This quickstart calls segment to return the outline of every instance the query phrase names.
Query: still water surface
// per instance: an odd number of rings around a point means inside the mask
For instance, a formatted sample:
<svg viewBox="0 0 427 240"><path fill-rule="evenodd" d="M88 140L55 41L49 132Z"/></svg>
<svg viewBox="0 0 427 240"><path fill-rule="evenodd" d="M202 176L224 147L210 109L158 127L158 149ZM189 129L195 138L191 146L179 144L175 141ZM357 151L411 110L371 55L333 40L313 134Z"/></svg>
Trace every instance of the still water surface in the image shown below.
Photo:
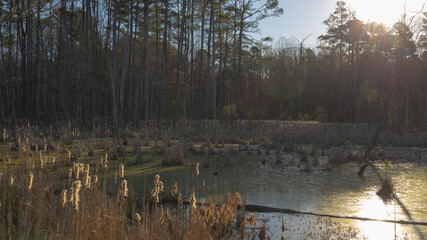
<svg viewBox="0 0 427 240"><path fill-rule="evenodd" d="M184 197L188 198L192 192L198 190L199 194L198 201L204 201L206 196L215 196L216 201L220 201L226 193L239 191L245 198L248 204L255 204L311 212L345 216L354 216L379 219L400 220L408 220L406 215L395 201L390 201L386 203L376 195L380 185L379 180L372 170L368 166L363 177L356 176L361 163L355 162L333 166L331 170L325 170L328 166L325 159L320 159L320 165L315 167L313 172L307 173L299 170L303 167L301 163L287 164L274 164L273 160L261 165L260 160L246 160L244 158L237 161L231 166L214 166L207 168L200 167L200 175L196 176L195 167L184 167L159 173L164 184L166 194L175 181ZM427 163L396 163L392 162L390 175L394 184L397 195L412 215L415 221L427 222ZM356 238L379 239L394 239L396 233L402 237L406 233L409 239L418 239L414 228L410 225L396 225L391 223L351 220L342 220L343 224L351 227L360 231ZM269 219L270 232L273 238L280 237L280 222L282 217L289 221L295 220L295 216L280 214L259 214L260 217ZM148 192L152 187L154 174L139 174L134 176L135 190ZM383 163L379 161L374 164L384 173ZM423 234L427 237L427 227L418 227Z"/></svg>

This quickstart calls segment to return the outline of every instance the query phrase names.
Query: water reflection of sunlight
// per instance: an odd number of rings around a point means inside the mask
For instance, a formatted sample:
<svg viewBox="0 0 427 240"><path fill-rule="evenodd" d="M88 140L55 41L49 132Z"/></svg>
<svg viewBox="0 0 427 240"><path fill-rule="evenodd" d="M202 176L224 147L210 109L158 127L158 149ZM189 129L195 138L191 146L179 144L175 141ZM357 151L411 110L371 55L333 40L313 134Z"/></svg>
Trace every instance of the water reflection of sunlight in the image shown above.
<svg viewBox="0 0 427 240"><path fill-rule="evenodd" d="M374 194L371 194L370 197L361 202L361 206L360 210L358 214L361 217L377 219L385 219L394 220L394 204L391 202L386 204L378 197ZM394 239L394 235L395 227L393 223L378 222L372 221L359 221L359 227L362 232L363 236L369 239ZM398 224L396 230L399 231L399 226Z"/></svg>

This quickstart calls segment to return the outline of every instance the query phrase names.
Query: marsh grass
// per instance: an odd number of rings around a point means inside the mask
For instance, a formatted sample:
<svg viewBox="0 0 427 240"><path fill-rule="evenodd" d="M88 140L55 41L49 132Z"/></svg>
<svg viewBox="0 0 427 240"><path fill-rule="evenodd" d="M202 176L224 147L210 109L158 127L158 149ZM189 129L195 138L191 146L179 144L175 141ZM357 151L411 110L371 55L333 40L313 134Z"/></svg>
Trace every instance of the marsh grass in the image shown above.
<svg viewBox="0 0 427 240"><path fill-rule="evenodd" d="M183 149L186 147L182 144L178 143L175 147L171 148L164 147L163 152L162 165L166 166L173 165L184 165L184 152L187 150Z"/></svg>
<svg viewBox="0 0 427 240"><path fill-rule="evenodd" d="M123 180L108 184L105 178L101 183L92 179L97 179L97 175L91 175L90 166L85 163L84 168L83 181L78 178L63 184L63 190L55 189L52 184L57 180L50 174L49 166L43 168L39 166L29 169L24 167L11 170L3 169L0 183L0 231L2 238L9 239L150 239L154 236L158 239L211 239L229 238L236 233L236 218L239 211L237 206L242 206L241 194L227 195L222 205L218 206L213 202L198 204L194 192L189 201L191 209L185 207L176 184L170 193L177 199L176 204L165 205L161 203L163 192L163 184L160 179L160 175L156 175L151 198L136 195L125 178L124 166L120 165L119 177ZM73 171L80 172L80 167L77 163ZM250 231L244 227L243 231L249 236ZM84 183L90 180L90 184ZM136 206L137 202L142 205Z"/></svg>
<svg viewBox="0 0 427 240"><path fill-rule="evenodd" d="M255 226L255 216L246 214L241 198L237 196L227 195L220 206L213 201L200 202L197 198L206 197L195 194L195 207L187 208L178 190L174 190L176 203L163 204L161 199L167 195L159 190L159 203L149 196L140 195L133 190L132 178L126 180L127 174L116 173L120 178L114 183L113 178L118 169L118 164L123 163L127 168L135 159L135 155L129 156L126 148L133 148L116 139L109 128L97 128L92 131L81 131L70 124L65 125L58 124L42 130L30 125L3 130L3 141L0 149L0 157L3 161L0 165L0 234L3 239L204 239L239 238L252 239L268 237L268 227ZM178 153L179 163L183 163L188 145L179 141L180 137L187 136L193 141L207 142L206 147L195 147L205 154L203 166L210 166L211 144L207 139L206 133L215 124L218 136L227 144L235 143L245 150L243 143L251 141L264 142L267 152L275 148L270 142L285 143L283 151L293 151L296 145L302 143L340 145L350 138L350 142L363 144L371 136L376 126L362 125L328 124L326 135L323 124L313 122L298 123L278 121L254 121L216 122L208 121L194 122L190 121L182 122L177 121L160 127L164 123L150 122L142 123L138 130L125 129L126 140L128 144L149 146L149 136L154 136L153 150L162 150L164 156L170 153ZM407 136L400 142L391 132L386 131L383 138L379 139L379 144L387 143L414 146L420 146L425 140L424 136ZM123 154L120 161L110 161L118 157L119 152ZM138 147L141 152L135 151L136 157L143 155L142 150ZM231 150L233 154L237 154L237 145ZM144 137L139 132L145 132ZM188 201L190 196L184 196Z"/></svg>

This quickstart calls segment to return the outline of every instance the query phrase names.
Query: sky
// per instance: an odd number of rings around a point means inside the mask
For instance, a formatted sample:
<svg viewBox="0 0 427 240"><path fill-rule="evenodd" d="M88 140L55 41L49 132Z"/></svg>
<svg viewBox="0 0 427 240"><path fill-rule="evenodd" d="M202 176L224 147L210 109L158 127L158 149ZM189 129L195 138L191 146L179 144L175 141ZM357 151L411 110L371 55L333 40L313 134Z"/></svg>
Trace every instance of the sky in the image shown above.
<svg viewBox="0 0 427 240"><path fill-rule="evenodd" d="M281 37L290 38L295 37L300 41L310 34L312 34L305 42L305 46L314 47L317 45L317 40L318 36L326 33L326 26L321 23L334 11L336 4L336 0L279 0L279 5L285 12L279 17L271 17L263 20L260 24L260 34L255 34L254 38L259 39L268 36L272 37L275 42ZM405 3L408 15L420 10L425 3L424 11L427 9L427 0L346 0L347 4L351 9L356 11L356 17L366 22L377 22L384 23L390 26L402 15Z"/></svg>

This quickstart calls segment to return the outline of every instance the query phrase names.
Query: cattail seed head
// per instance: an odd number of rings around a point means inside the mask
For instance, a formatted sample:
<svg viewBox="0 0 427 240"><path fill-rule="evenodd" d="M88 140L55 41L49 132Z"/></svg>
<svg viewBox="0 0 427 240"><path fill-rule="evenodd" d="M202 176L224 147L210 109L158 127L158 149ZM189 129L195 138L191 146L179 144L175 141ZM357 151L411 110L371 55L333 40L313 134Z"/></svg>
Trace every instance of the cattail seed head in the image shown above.
<svg viewBox="0 0 427 240"><path fill-rule="evenodd" d="M104 165L104 169L107 171L108 171L108 167L109 163L108 162L108 155L106 152L104 160L104 164L102 165Z"/></svg>
<svg viewBox="0 0 427 240"><path fill-rule="evenodd" d="M83 179L83 185L86 187L90 187L90 179L89 172L87 171L85 171Z"/></svg>
<svg viewBox="0 0 427 240"><path fill-rule="evenodd" d="M73 170L72 168L69 168L68 174L68 178L71 179L72 178L72 174Z"/></svg>
<svg viewBox="0 0 427 240"><path fill-rule="evenodd" d="M73 187L71 187L68 193L68 202L73 202L74 196L74 191Z"/></svg>
<svg viewBox="0 0 427 240"><path fill-rule="evenodd" d="M197 163L196 166L196 175L199 175L199 163Z"/></svg>
<svg viewBox="0 0 427 240"><path fill-rule="evenodd" d="M45 158L42 156L41 155L41 152L39 156L40 156L39 158L40 162L40 168L44 168L45 162Z"/></svg>
<svg viewBox="0 0 427 240"><path fill-rule="evenodd" d="M73 205L77 211L79 207L80 195L79 196L81 186L81 182L80 180L73 182Z"/></svg>
<svg viewBox="0 0 427 240"><path fill-rule="evenodd" d="M87 178L87 183L86 187L90 188L91 186L91 178L89 175Z"/></svg>
<svg viewBox="0 0 427 240"><path fill-rule="evenodd" d="M28 174L27 181L27 187L29 191L32 187L33 181L33 177L34 177L32 173L31 172Z"/></svg>
<svg viewBox="0 0 427 240"><path fill-rule="evenodd" d="M135 219L137 222L141 221L141 217L139 213L135 213Z"/></svg>
<svg viewBox="0 0 427 240"><path fill-rule="evenodd" d="M193 192L190 198L190 205L192 208L196 208L197 204L196 206L196 202L195 193Z"/></svg>
<svg viewBox="0 0 427 240"><path fill-rule="evenodd" d="M119 166L119 174L120 178L124 178L124 166L125 165L121 164Z"/></svg>
<svg viewBox="0 0 427 240"><path fill-rule="evenodd" d="M67 191L65 188L63 191L62 189L61 196L61 206L64 207L65 207L65 205L67 201Z"/></svg>
<svg viewBox="0 0 427 240"><path fill-rule="evenodd" d="M94 177L94 183L96 184L98 181L98 176L96 174Z"/></svg>
<svg viewBox="0 0 427 240"><path fill-rule="evenodd" d="M80 165L79 164L75 164L74 162L75 177L77 179L79 179L80 167Z"/></svg>
<svg viewBox="0 0 427 240"><path fill-rule="evenodd" d="M121 185L122 191L123 196L126 197L128 196L128 194L127 181L125 180L123 180Z"/></svg>
<svg viewBox="0 0 427 240"><path fill-rule="evenodd" d="M158 174L155 176L154 185L157 185L160 179L160 175Z"/></svg>
<svg viewBox="0 0 427 240"><path fill-rule="evenodd" d="M155 177L154 183L154 187L151 192L151 197L156 199L156 202L159 202L159 195L160 191L163 191L164 187L163 183L164 182L160 181L160 176L158 173Z"/></svg>
<svg viewBox="0 0 427 240"><path fill-rule="evenodd" d="M163 193L164 187L162 180L161 182L160 180L158 184L159 188L158 186L160 192L161 190Z"/></svg>
<svg viewBox="0 0 427 240"><path fill-rule="evenodd" d="M156 198L157 192L156 186L155 188L153 188L151 192L151 196L152 198Z"/></svg>
<svg viewBox="0 0 427 240"><path fill-rule="evenodd" d="M13 186L14 182L13 176L11 174L10 179L10 185Z"/></svg>

